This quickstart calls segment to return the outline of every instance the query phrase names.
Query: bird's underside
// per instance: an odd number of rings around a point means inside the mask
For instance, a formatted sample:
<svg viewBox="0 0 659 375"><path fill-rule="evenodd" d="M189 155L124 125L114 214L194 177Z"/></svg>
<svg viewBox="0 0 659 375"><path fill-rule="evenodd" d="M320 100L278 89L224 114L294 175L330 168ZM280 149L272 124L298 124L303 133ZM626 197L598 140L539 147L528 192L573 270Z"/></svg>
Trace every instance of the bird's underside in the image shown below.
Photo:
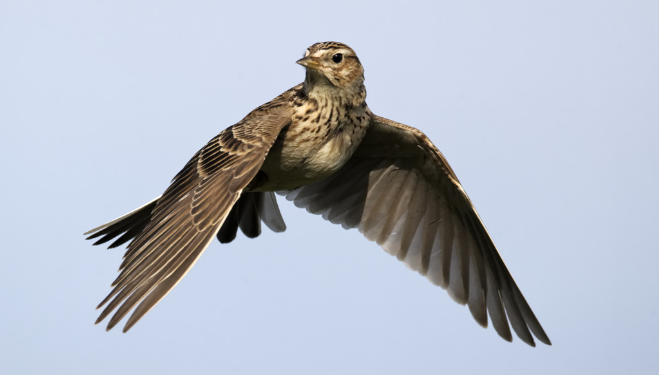
<svg viewBox="0 0 659 375"><path fill-rule="evenodd" d="M88 232L100 244L113 240L109 248L128 243L120 274L113 284L114 289L98 307L105 306L97 323L115 311L108 325L109 330L135 307L125 327L125 332L166 295L189 270L214 237L223 243L232 242L239 228L247 237L254 238L261 234L261 222L275 232L286 230L272 189L306 210L347 229L356 228L369 240L374 241L409 267L445 289L456 302L468 305L474 319L484 327L488 324L488 312L495 330L504 339L512 341L509 321L518 337L534 347L533 335L548 346L550 341L510 274L478 215L451 168L437 148L417 129L371 114L366 104L346 106L343 112L330 106L323 118L323 97L314 96L328 85L343 90L354 89L355 78L341 70L360 63L349 59L355 52L338 42L313 45L300 63L308 68L305 84L297 86L252 112L240 122L222 132L197 153L177 175L162 196L130 213ZM319 156L342 147L346 156L323 164ZM311 147L316 158L288 155ZM295 186L278 189L288 176L295 176ZM314 132L325 139L310 137ZM338 53L342 55L341 61L336 63Z"/></svg>

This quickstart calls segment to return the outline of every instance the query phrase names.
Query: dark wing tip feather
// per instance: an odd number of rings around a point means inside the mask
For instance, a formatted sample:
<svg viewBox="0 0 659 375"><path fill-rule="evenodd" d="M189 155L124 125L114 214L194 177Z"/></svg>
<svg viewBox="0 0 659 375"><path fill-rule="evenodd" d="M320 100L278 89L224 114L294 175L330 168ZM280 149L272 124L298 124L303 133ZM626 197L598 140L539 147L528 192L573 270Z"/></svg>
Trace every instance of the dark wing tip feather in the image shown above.
<svg viewBox="0 0 659 375"><path fill-rule="evenodd" d="M158 202L159 197L150 202L114 220L86 232L84 235L90 235L85 239L89 240L101 237L92 245L101 245L119 236L121 237L111 244L108 248L115 248L127 242L138 235L148 223L151 217L152 212Z"/></svg>

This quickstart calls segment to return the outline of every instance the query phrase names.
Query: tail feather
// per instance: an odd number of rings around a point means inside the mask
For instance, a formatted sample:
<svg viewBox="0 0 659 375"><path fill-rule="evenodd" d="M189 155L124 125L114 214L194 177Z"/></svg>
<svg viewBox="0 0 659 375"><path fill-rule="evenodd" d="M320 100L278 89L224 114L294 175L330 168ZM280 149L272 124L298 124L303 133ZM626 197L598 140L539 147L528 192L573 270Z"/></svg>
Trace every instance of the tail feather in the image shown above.
<svg viewBox="0 0 659 375"><path fill-rule="evenodd" d="M261 221L269 228L275 232L283 232L286 227L278 207L274 193L270 192L244 192L233 208L217 235L218 240L222 243L228 243L234 240L236 236L238 228L249 238L255 238L261 234Z"/></svg>

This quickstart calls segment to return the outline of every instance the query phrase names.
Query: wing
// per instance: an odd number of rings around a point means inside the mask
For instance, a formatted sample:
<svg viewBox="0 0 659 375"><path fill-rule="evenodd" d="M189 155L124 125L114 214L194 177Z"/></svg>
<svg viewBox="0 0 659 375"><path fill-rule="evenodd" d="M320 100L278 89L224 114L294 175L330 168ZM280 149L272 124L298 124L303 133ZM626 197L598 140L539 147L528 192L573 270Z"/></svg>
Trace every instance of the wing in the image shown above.
<svg viewBox="0 0 659 375"><path fill-rule="evenodd" d="M259 170L269 150L283 127L289 124L291 116L290 107L282 95L266 105L258 108L240 122L224 131L214 138L194 156L176 176L169 187L160 198L123 217L96 229L100 231L111 228L110 235L117 235L124 231L119 226L135 229L139 234L127 233L128 238L134 237L127 248L118 278L113 283L113 291L100 303L99 308L108 303L96 322L100 322L117 308L107 327L108 330L115 326L130 310L137 306L124 328L124 333L152 308L180 281L194 264L216 234L243 190Z"/></svg>
<svg viewBox="0 0 659 375"><path fill-rule="evenodd" d="M412 269L427 277L431 282L444 288L457 303L467 304L476 321L486 328L488 322L487 310L497 333L508 342L512 340L508 319L519 337L529 345L535 346L530 330L541 342L550 345L550 341L510 274L475 209L445 158L420 130L374 115L368 132L352 158L339 172L325 180L287 192L286 197L298 206L346 228L357 228L368 239L376 242Z"/></svg>
<svg viewBox="0 0 659 375"><path fill-rule="evenodd" d="M276 198L273 192L243 192L238 200L234 205L230 213L224 221L217 235L220 242L225 243L231 242L236 236L239 227L248 238L256 238L261 232L261 222L265 223L268 228L275 232L285 232L286 226L277 204ZM160 196L150 202L112 221L86 232L85 235L91 234L87 239L99 239L92 245L99 245L115 239L107 248L114 248L120 246L138 236L150 221L155 208L160 198Z"/></svg>
<svg viewBox="0 0 659 375"><path fill-rule="evenodd" d="M152 216L153 210L156 206L160 197L159 197L146 204L118 218L84 233L84 235L92 234L85 239L89 240L101 237L92 245L98 245L103 244L117 237L119 237L108 246L109 249L120 246L139 235L150 221Z"/></svg>

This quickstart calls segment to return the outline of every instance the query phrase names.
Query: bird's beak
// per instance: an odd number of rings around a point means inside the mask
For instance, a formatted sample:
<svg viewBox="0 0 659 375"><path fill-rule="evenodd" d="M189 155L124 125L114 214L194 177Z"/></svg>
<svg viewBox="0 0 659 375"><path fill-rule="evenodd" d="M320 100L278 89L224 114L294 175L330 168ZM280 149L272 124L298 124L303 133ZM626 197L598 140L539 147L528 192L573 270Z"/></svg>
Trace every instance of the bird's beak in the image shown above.
<svg viewBox="0 0 659 375"><path fill-rule="evenodd" d="M306 68L318 70L320 67L320 65L314 58L307 56L296 61L296 63L301 65L305 67Z"/></svg>

